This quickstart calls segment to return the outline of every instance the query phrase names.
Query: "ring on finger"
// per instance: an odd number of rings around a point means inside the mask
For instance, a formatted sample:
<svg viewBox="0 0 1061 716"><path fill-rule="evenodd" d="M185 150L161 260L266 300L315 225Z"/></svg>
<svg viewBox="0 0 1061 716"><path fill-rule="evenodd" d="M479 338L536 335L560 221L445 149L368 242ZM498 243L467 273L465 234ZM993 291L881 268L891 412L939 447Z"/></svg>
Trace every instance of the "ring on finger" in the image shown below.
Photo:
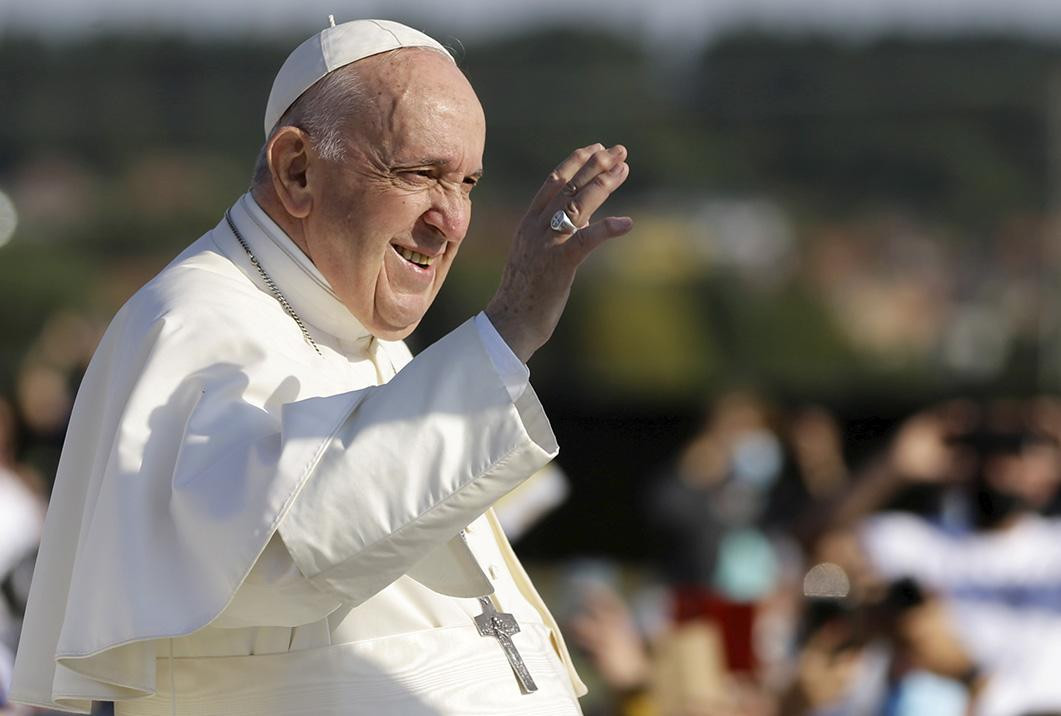
<svg viewBox="0 0 1061 716"><path fill-rule="evenodd" d="M578 229L570 217L565 211L561 209L555 212L551 218L550 223L550 228L559 233L575 233Z"/></svg>

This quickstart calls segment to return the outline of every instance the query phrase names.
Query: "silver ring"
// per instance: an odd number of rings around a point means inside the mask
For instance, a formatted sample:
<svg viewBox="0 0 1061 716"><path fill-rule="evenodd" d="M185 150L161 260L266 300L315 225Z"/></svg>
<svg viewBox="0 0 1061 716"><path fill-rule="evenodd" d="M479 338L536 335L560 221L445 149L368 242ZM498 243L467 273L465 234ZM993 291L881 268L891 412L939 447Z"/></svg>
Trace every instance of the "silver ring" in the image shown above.
<svg viewBox="0 0 1061 716"><path fill-rule="evenodd" d="M554 231L561 233L574 233L579 229L564 210L558 210L552 217L550 221L550 228Z"/></svg>

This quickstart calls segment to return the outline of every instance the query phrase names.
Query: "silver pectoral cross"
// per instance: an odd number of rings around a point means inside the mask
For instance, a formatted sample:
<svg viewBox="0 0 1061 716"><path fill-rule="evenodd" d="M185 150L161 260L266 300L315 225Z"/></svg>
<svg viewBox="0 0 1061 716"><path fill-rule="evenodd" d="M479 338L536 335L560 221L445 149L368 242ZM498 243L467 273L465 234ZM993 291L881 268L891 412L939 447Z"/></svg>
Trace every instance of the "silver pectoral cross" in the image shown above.
<svg viewBox="0 0 1061 716"><path fill-rule="evenodd" d="M485 637L493 637L498 640L519 683L522 693L527 694L536 691L537 687L526 666L512 641L511 636L519 632L520 628L512 614L497 611L488 596L480 596L478 600L483 609L483 613L474 618L479 634Z"/></svg>

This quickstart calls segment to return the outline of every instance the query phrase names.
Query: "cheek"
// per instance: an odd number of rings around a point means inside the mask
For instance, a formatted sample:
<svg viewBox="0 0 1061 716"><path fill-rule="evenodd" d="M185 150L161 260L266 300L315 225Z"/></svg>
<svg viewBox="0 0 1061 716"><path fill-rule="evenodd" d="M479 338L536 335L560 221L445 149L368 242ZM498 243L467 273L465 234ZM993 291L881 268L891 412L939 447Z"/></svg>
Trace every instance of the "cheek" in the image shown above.
<svg viewBox="0 0 1061 716"><path fill-rule="evenodd" d="M411 237L421 216L428 210L429 204L419 195L402 194L395 196L384 196L364 207L362 211L351 217L351 221L363 234L366 241L371 247L366 246L364 250L379 254L388 249L393 240Z"/></svg>
<svg viewBox="0 0 1061 716"><path fill-rule="evenodd" d="M459 250L460 243L449 243L442 262L439 267L436 273L434 289L436 293L446 279Z"/></svg>

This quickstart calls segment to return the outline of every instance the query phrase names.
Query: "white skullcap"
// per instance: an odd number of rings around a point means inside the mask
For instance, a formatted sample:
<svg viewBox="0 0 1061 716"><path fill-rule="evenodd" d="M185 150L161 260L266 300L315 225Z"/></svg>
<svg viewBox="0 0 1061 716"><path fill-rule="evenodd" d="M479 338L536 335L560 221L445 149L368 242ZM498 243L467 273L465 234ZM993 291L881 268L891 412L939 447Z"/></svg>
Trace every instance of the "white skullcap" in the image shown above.
<svg viewBox="0 0 1061 716"><path fill-rule="evenodd" d="M396 22L385 20L354 20L329 27L304 41L288 57L276 75L268 101L264 119L266 138L289 107L308 89L327 74L346 65L373 55L404 47L427 47L442 51L452 60L447 50L439 43L424 33Z"/></svg>

